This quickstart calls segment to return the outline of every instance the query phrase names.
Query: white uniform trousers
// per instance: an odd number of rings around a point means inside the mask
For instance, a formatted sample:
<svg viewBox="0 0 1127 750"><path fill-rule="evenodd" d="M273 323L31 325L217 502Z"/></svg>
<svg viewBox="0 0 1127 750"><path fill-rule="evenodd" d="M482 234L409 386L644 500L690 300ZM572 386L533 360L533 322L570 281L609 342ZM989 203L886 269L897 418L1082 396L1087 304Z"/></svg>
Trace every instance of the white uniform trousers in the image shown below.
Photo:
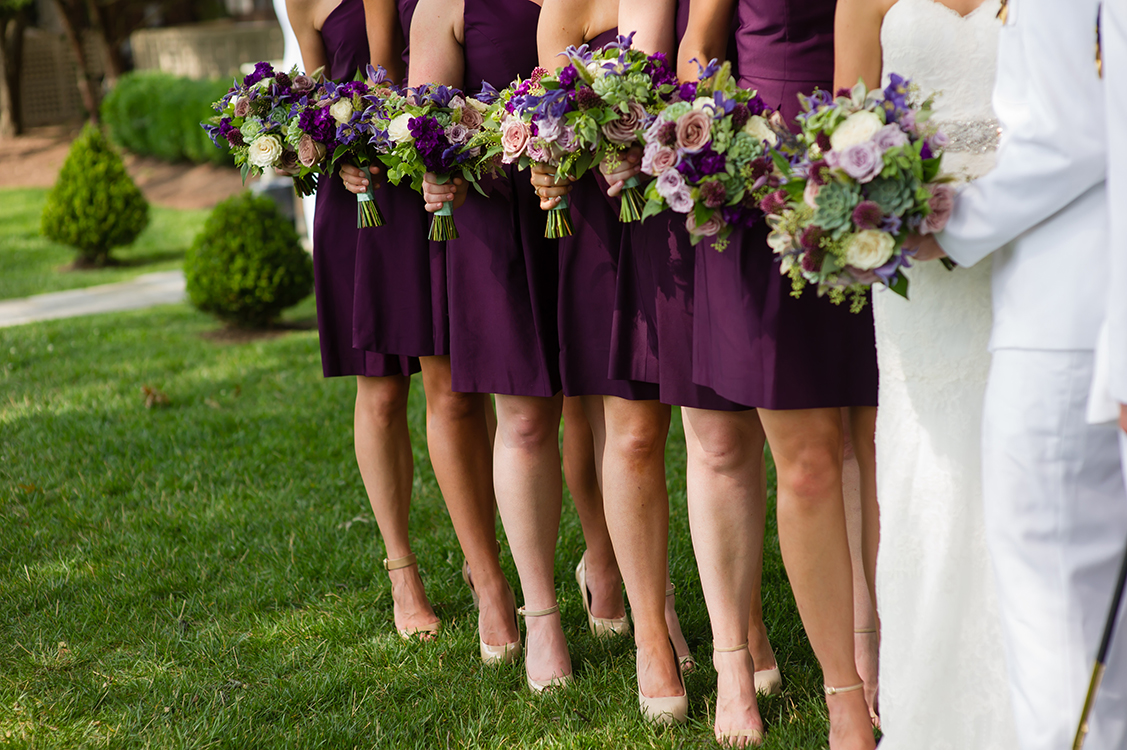
<svg viewBox="0 0 1127 750"><path fill-rule="evenodd" d="M1018 739L1021 750L1067 750L1071 748L1127 538L1127 496L1121 464L1118 430L1114 424L1089 425L1085 418L1094 360L1093 352L1002 349L994 352L985 401L983 429L983 487L987 541L995 572ZM1127 630L1122 617L1084 750L1127 750Z"/></svg>

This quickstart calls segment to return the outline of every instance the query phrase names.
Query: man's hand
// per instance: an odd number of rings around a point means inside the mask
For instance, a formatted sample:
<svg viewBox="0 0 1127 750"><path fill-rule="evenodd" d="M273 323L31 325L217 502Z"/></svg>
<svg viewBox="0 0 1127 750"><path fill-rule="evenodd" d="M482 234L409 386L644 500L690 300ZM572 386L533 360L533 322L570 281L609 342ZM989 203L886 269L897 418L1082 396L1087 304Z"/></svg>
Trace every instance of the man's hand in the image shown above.
<svg viewBox="0 0 1127 750"><path fill-rule="evenodd" d="M562 180L556 180L556 170L549 166L534 162L531 166L531 174L530 179L537 195L540 199L540 206L542 210L550 210L557 207L563 197L570 193L572 186L572 181L569 177Z"/></svg>
<svg viewBox="0 0 1127 750"><path fill-rule="evenodd" d="M946 257L946 253L935 239L933 235L927 235L923 236L912 234L904 241L904 249L908 251L913 251L911 256L920 261L926 261Z"/></svg>
<svg viewBox="0 0 1127 750"><path fill-rule="evenodd" d="M455 177L443 183L439 183L439 176L433 173L426 172L424 176L422 188L426 211L433 213L437 212L445 203L450 202L455 209L461 206L465 201L470 185L460 177Z"/></svg>
<svg viewBox="0 0 1127 750"><path fill-rule="evenodd" d="M607 192L609 196L614 197L618 196L624 187L627 180L638 175L641 171L640 164L642 156L642 150L638 147L633 147L624 153L619 161L613 163L605 159L600 163L599 167L609 185Z"/></svg>

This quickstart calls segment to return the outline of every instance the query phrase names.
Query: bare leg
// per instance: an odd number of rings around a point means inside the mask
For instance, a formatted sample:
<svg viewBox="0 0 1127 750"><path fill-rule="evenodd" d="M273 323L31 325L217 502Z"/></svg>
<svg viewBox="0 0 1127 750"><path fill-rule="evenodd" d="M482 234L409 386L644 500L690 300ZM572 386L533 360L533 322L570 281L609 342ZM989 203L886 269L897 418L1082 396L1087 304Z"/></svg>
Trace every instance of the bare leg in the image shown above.
<svg viewBox="0 0 1127 750"><path fill-rule="evenodd" d="M775 666L769 644L762 635L762 621L756 629L749 621L751 611L763 611L753 600L758 593L762 570L766 498L761 497L764 432L755 411L725 412L683 408L688 457L687 476L689 517L696 560L713 631L714 661L718 677L714 732L719 739L740 731L762 731L763 726L756 699L753 671L767 667L745 650L735 648L748 641L750 632L762 638L757 646ZM733 737L728 741L735 746L745 746L751 739Z"/></svg>
<svg viewBox="0 0 1127 750"><path fill-rule="evenodd" d="M473 575L474 587L481 599L479 611L479 635L486 644L497 646L519 641L519 631L514 620L510 590L499 563L495 524L491 450L485 417L488 395L452 392L449 356L422 357L424 386L427 397L427 438L431 461L461 547Z"/></svg>
<svg viewBox="0 0 1127 750"><path fill-rule="evenodd" d="M354 421L354 439L357 462L385 547L387 558L393 560L411 555L408 526L413 477L413 463L407 419L407 404L410 378L403 376L383 377L358 377ZM388 571L392 586L394 619L397 630L426 630L439 621L429 602L417 566L410 566Z"/></svg>
<svg viewBox="0 0 1127 750"><path fill-rule="evenodd" d="M871 407L843 409L848 438L843 469L843 487L853 573L855 658L859 674L865 683L865 697L875 724L879 724L877 712L879 633L879 620L875 605L875 574L877 543L879 536L879 509L877 505L875 473L875 423L876 409Z"/></svg>
<svg viewBox="0 0 1127 750"><path fill-rule="evenodd" d="M563 470L583 530L588 589L591 595L591 611L594 617L619 619L625 616L625 604L622 591L622 580L606 523L601 487L602 456L605 445L605 430L603 423L602 397L565 397L563 409L564 430L563 445Z"/></svg>
<svg viewBox="0 0 1127 750"><path fill-rule="evenodd" d="M854 662L851 569L845 522L841 469L843 450L843 434L839 409L776 411L759 409L759 415L773 452L778 474L778 520L783 557L807 635L822 668L825 685L837 688L851 687L861 682ZM875 746L867 706L861 691L850 691L827 696L831 750L872 750Z"/></svg>
<svg viewBox="0 0 1127 750"><path fill-rule="evenodd" d="M655 401L631 401L607 396L604 400L606 420L606 448L604 456L604 494L606 519L631 605L638 656L639 687L645 696L652 698L679 696L684 694L665 616L668 575L668 541L669 505L665 477L664 453L670 418L670 408Z"/></svg>
<svg viewBox="0 0 1127 750"><path fill-rule="evenodd" d="M545 398L496 395L498 430L494 451L494 478L498 504L521 583L525 608L530 611L546 610L556 606L554 565L562 502L562 482L558 436L563 397ZM544 682L571 674L571 663L558 613L527 618L526 671L532 680Z"/></svg>

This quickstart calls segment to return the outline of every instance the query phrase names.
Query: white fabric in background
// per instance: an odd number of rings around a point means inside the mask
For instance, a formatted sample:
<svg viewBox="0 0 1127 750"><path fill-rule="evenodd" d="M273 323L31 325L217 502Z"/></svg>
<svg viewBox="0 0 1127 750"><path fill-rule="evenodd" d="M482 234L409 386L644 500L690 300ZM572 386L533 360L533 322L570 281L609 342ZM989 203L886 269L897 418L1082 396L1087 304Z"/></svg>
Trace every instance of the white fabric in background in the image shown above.
<svg viewBox="0 0 1127 750"><path fill-rule="evenodd" d="M990 262L948 272L941 264L928 261L908 270L910 301L884 290L873 294L880 377L877 443L878 495L881 507L881 539L877 569L877 594L881 617L880 704L884 750L1012 750L1016 745L994 584L986 548L981 486L981 413L990 360L987 349L992 323ZM885 76L893 72L914 80L924 95L937 90L935 120L985 122L995 119L991 104L998 33L998 0L988 0L967 18L932 0L900 0L887 12L882 30ZM969 179L987 172L993 164L994 154L949 153L943 170Z"/></svg>
<svg viewBox="0 0 1127 750"><path fill-rule="evenodd" d="M994 354L984 413L984 488L988 542L996 572L1017 729L1022 750L1061 750L1071 747L1103 629L1115 580L1127 540L1127 504L1117 427L1109 424L1089 425L1085 413L1093 367L1093 352L998 350ZM1122 621L1095 710L1085 750L1124 750L1127 746L1127 633Z"/></svg>
<svg viewBox="0 0 1127 750"><path fill-rule="evenodd" d="M283 31L284 39L284 53L282 66L284 70L288 71L295 66L304 71L304 67L298 42L288 18L285 0L273 0L275 12ZM301 199L306 236L311 248L313 240L313 219L315 211L316 199L315 194Z"/></svg>

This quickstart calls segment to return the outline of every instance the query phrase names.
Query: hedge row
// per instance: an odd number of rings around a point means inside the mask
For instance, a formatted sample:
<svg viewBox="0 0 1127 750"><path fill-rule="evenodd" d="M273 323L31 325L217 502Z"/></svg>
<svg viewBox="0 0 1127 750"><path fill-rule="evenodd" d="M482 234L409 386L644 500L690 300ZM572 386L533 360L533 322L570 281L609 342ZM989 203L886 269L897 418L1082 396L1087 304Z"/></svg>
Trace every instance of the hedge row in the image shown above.
<svg viewBox="0 0 1127 750"><path fill-rule="evenodd" d="M231 83L218 80L195 80L155 71L138 71L123 75L102 103L101 115L112 139L117 145L135 153L154 156L169 161L211 162L223 164L232 162L229 151L215 147L200 126L201 121L215 115L210 105L226 93Z"/></svg>

